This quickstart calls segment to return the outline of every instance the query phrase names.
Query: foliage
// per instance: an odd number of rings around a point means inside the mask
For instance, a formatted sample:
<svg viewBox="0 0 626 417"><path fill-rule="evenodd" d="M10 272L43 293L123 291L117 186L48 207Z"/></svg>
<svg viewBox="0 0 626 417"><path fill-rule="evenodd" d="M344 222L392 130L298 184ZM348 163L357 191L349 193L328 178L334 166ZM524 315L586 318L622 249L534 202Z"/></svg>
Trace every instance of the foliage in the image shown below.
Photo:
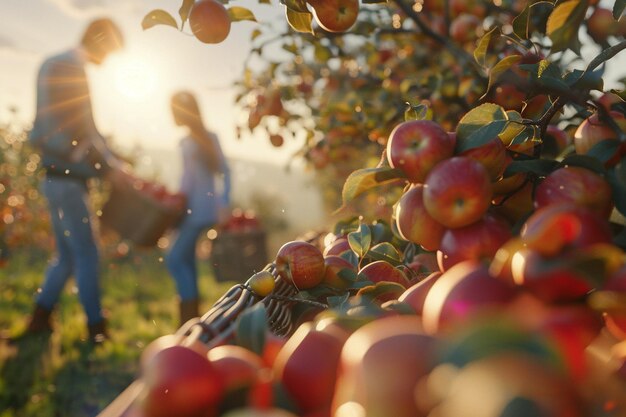
<svg viewBox="0 0 626 417"><path fill-rule="evenodd" d="M157 250L132 255L123 260L104 259L105 266L102 279L103 293L103 305L108 311L112 340L95 349L84 342L86 335L85 318L72 286L66 287L54 319L55 332L49 337L24 339L14 347L0 340L0 413L4 417L34 416L49 417L61 415L80 417L94 416L114 399L137 375L140 355L144 347L157 337L174 331L179 323L173 282L160 261ZM17 334L23 329L32 306L32 297L41 280L41 274L45 266L41 260L33 262L29 252L13 251L11 263L0 271L0 327L4 333ZM199 283L205 310L234 283L217 283L212 278L207 263L201 263Z"/></svg>

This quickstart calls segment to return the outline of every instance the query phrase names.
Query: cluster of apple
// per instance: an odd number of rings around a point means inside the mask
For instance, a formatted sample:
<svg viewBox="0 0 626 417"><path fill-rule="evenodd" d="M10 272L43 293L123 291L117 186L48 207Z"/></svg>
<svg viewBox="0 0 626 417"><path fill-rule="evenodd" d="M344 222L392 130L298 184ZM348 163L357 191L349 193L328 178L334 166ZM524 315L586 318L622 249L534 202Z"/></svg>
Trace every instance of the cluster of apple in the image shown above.
<svg viewBox="0 0 626 417"><path fill-rule="evenodd" d="M186 204L186 197L183 193L177 192L169 192L165 186L155 182L137 178L129 175L129 179L128 180L133 189L140 193L144 197L158 204L174 211L179 211L183 210Z"/></svg>
<svg viewBox="0 0 626 417"><path fill-rule="evenodd" d="M223 231L236 232L244 232L254 230L259 230L261 227L260 221L253 210L243 210L240 208L234 208L231 212L230 216L221 227Z"/></svg>
<svg viewBox="0 0 626 417"><path fill-rule="evenodd" d="M626 409L626 313L623 302L626 296L626 261L608 243L594 246L589 234L598 224L586 226L588 218L577 219L561 206L549 207L569 217L554 216L549 222L542 213L528 220L527 231L504 246L489 263L466 259L441 272L431 253L421 253L398 265L382 260L373 260L374 247L364 243L377 227L363 225L354 231L332 234L323 246L301 241L288 242L279 249L275 264L279 277L318 300L332 288L335 296L325 298L330 308L311 307L312 313L294 318L295 331L281 338L268 331L257 349L228 343L211 349L199 342L186 343L181 336L164 336L147 347L142 357L144 387L136 416L310 417L383 416L481 416L504 415L585 417L592 415L622 415ZM522 251L532 251L554 261L570 248L590 260L603 259L607 278L586 304L566 274L557 270L549 283L561 296L555 297L517 281L516 271L515 256L507 256L512 246ZM256 275L247 283L262 297L272 297L274 278L266 271ZM372 234L369 240L397 245L398 241ZM561 244L546 245L553 238Z"/></svg>

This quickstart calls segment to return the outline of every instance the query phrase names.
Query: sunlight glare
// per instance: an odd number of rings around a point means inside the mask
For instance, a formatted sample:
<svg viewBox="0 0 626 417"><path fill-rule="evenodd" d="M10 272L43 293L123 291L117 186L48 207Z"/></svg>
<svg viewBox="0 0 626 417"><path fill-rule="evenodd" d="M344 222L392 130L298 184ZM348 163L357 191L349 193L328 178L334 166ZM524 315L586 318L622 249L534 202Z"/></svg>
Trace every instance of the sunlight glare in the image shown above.
<svg viewBox="0 0 626 417"><path fill-rule="evenodd" d="M149 99L156 91L159 81L159 75L157 70L157 66L145 58L128 54L121 54L112 58L113 74L113 82L115 90L127 99L138 101L143 101Z"/></svg>

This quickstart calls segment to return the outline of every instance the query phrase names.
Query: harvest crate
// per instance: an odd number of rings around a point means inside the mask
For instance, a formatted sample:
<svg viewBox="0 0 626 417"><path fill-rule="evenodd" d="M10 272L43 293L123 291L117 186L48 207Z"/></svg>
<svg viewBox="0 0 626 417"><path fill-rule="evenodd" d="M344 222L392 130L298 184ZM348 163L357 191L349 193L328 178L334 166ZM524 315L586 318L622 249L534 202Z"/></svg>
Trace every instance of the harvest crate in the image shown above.
<svg viewBox="0 0 626 417"><path fill-rule="evenodd" d="M214 270L214 274L217 281L232 281L243 282L253 274L263 268L268 262L268 257L266 243L266 234L264 230L260 229L255 229L251 230L229 231L221 231L213 242L210 258L211 264Z"/></svg>
<svg viewBox="0 0 626 417"><path fill-rule="evenodd" d="M100 221L103 227L117 232L122 238L127 239L139 246L151 247L156 245L159 238L170 228L176 225L184 214L184 205L174 204L168 204L135 187L131 183L123 186L114 186L108 200L103 206Z"/></svg>

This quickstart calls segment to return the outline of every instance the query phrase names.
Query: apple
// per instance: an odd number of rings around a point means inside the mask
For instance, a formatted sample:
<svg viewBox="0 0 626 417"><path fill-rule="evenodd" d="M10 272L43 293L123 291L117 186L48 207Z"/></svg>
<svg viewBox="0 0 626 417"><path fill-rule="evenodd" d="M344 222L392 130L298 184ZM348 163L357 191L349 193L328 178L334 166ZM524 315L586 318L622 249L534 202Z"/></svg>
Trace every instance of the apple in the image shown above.
<svg viewBox="0 0 626 417"><path fill-rule="evenodd" d="M170 417L175 415L182 417L194 417L200 415L215 415L218 405L224 395L224 383L221 376L208 359L188 347L180 346L171 346L163 349L155 354L145 367L142 378L144 385L140 398L141 407L145 417Z"/></svg>
<svg viewBox="0 0 626 417"><path fill-rule="evenodd" d="M601 7L596 7L590 16L586 19L587 30L591 38L598 43L602 43L606 42L608 37L613 36L618 34L618 23L614 18L611 10Z"/></svg>
<svg viewBox="0 0 626 417"><path fill-rule="evenodd" d="M503 217L512 224L516 224L526 219L533 212L534 208L533 196L534 188L533 182L529 181L516 190L504 195L494 195L492 211Z"/></svg>
<svg viewBox="0 0 626 417"><path fill-rule="evenodd" d="M351 28L357 20L359 9L359 0L307 0L313 11L316 22L325 30L331 32L344 32Z"/></svg>
<svg viewBox="0 0 626 417"><path fill-rule="evenodd" d="M180 345L184 338L182 335L172 334L167 334L162 336L158 337L152 341L145 347L141 353L140 358L140 369L146 369L147 365L153 358L157 353L166 348L173 346Z"/></svg>
<svg viewBox="0 0 626 417"><path fill-rule="evenodd" d="M506 147L500 138L498 137L480 146L466 150L458 155L469 157L476 160L482 164L487 171L491 181L496 181L501 177L507 164L507 158Z"/></svg>
<svg viewBox="0 0 626 417"><path fill-rule="evenodd" d="M438 249L445 229L443 225L431 217L424 206L423 194L424 188L422 184L415 184L401 196L394 209L394 215L398 231L402 238L420 245L427 251L433 251Z"/></svg>
<svg viewBox="0 0 626 417"><path fill-rule="evenodd" d="M440 223L449 228L456 228L466 226L475 222L482 218L490 205L492 194L491 182L485 168L478 162L471 158L464 156L457 156L441 162L435 166L429 174L424 185L424 204L429 214Z"/></svg>
<svg viewBox="0 0 626 417"><path fill-rule="evenodd" d="M529 248L547 256L553 256L560 253L564 248L580 248L599 243L611 243L612 235L608 221L588 209L570 204L553 204L537 209L526 221L522 226L520 236L524 244Z"/></svg>
<svg viewBox="0 0 626 417"><path fill-rule="evenodd" d="M577 154L587 154L592 147L601 141L606 140L616 140L618 137L617 132L601 120L598 113L594 113L580 124L574 134L574 146ZM626 119L623 114L617 111L610 111L609 114L612 117L622 130L626 130Z"/></svg>
<svg viewBox="0 0 626 417"><path fill-rule="evenodd" d="M395 267L389 262L383 260L379 260L370 263L362 267L358 272L359 278L365 280L373 282L375 284L381 282L392 282L400 284L407 289L410 285L409 281L405 274L399 269Z"/></svg>
<svg viewBox="0 0 626 417"><path fill-rule="evenodd" d="M284 139L282 135L277 134L273 134L269 136L269 140L271 144L275 147L281 147L284 143Z"/></svg>
<svg viewBox="0 0 626 417"><path fill-rule="evenodd" d="M337 377L337 369L346 336L337 332L320 330L316 329L315 323L309 321L300 325L278 353L273 366L274 375L281 383L303 413L316 410L322 407L330 408L331 403Z"/></svg>
<svg viewBox="0 0 626 417"><path fill-rule="evenodd" d="M289 411L279 408L274 408L274 407L263 409L251 407L242 407L235 409L231 410L220 416L223 417L298 417L297 415Z"/></svg>
<svg viewBox="0 0 626 417"><path fill-rule="evenodd" d="M345 237L340 237L324 247L323 254L324 257L331 256L339 256L343 253L347 251L351 251L351 247L350 247L348 239Z"/></svg>
<svg viewBox="0 0 626 417"><path fill-rule="evenodd" d="M454 154L455 140L436 122L424 120L403 121L392 130L387 143L386 151L388 161L391 167L401 169L411 183L422 183L432 168L439 162L449 158Z"/></svg>
<svg viewBox="0 0 626 417"><path fill-rule="evenodd" d="M450 37L458 43L463 44L476 41L480 34L479 30L482 29L482 20L474 14L462 13L453 19L450 25Z"/></svg>
<svg viewBox="0 0 626 417"><path fill-rule="evenodd" d="M356 267L347 260L339 256L334 255L324 256L325 268L325 274L322 283L334 288L342 290L349 288L352 280L345 278L347 277L342 277L342 274L348 274L353 270L355 278L357 272Z"/></svg>
<svg viewBox="0 0 626 417"><path fill-rule="evenodd" d="M450 269L454 265L466 260L472 260L489 262L501 246L505 243L512 237L510 225L501 219L488 213L483 219L464 227L446 230L442 238L440 247L438 253L439 268L443 271Z"/></svg>
<svg viewBox="0 0 626 417"><path fill-rule="evenodd" d="M243 347L235 345L220 345L209 350L207 356L213 367L218 373L224 385L226 392L231 392L243 388L249 389L254 383L257 377L258 372L265 366L261 357L255 353Z"/></svg>
<svg viewBox="0 0 626 417"><path fill-rule="evenodd" d="M491 94L491 102L499 105L506 110L513 110L521 112L524 100L526 99L526 94L518 89L516 86L510 83L503 83L505 84L498 85Z"/></svg>
<svg viewBox="0 0 626 417"><path fill-rule="evenodd" d="M433 369L437 346L437 341L422 330L420 320L416 315L395 315L377 319L358 328L346 341L341 353L340 372L333 399L332 416L352 415L375 416L412 417L425 415L418 410L414 395L416 384ZM350 411L357 412L351 415Z"/></svg>
<svg viewBox="0 0 626 417"><path fill-rule="evenodd" d="M545 156L556 157L562 152L570 145L572 141L569 135L562 129L555 125L551 124L547 126L545 137L543 138L543 142L542 155Z"/></svg>
<svg viewBox="0 0 626 417"><path fill-rule="evenodd" d="M431 334L436 334L464 321L476 314L485 310L501 308L512 300L516 294L516 289L504 281L496 279L490 274L487 266L477 261L469 260L456 264L442 274L433 285L426 297L423 308L423 322L425 331Z"/></svg>
<svg viewBox="0 0 626 417"><path fill-rule="evenodd" d="M228 12L222 3L216 0L199 0L194 3L190 11L188 19L190 27L195 37L201 42L212 44L219 43L226 39L229 34L231 26L231 21Z"/></svg>
<svg viewBox="0 0 626 417"><path fill-rule="evenodd" d="M320 250L312 244L305 241L293 241L283 244L278 250L275 261L277 274L287 282L292 283L297 289L308 289L316 286L321 283L324 277L325 269L324 258Z"/></svg>
<svg viewBox="0 0 626 417"><path fill-rule="evenodd" d="M603 314L606 328L617 340L626 340L626 304L622 304L623 308L620 309L606 308ZM612 274L604 285L602 290L610 294L615 304L619 304L619 300L626 300L626 266L622 266L619 270Z"/></svg>
<svg viewBox="0 0 626 417"><path fill-rule="evenodd" d="M556 257L551 257L543 255L537 251L528 248L524 248L515 252L511 261L511 272L515 283L522 286L538 298L547 302L565 302L578 301L595 288L592 280L582 271L575 270L573 255L562 254Z"/></svg>
<svg viewBox="0 0 626 417"><path fill-rule="evenodd" d="M567 203L581 207L585 207L603 218L608 218L613 208L613 198L612 189L608 182L601 176L592 171L582 167L572 166L567 166L558 169L549 174L535 189L534 206L539 208L554 204Z"/></svg>
<svg viewBox="0 0 626 417"><path fill-rule="evenodd" d="M415 311L417 315L422 315L424 302L429 291L443 272L437 271L432 273L422 280L405 290L405 292L398 297L398 301L406 303Z"/></svg>

